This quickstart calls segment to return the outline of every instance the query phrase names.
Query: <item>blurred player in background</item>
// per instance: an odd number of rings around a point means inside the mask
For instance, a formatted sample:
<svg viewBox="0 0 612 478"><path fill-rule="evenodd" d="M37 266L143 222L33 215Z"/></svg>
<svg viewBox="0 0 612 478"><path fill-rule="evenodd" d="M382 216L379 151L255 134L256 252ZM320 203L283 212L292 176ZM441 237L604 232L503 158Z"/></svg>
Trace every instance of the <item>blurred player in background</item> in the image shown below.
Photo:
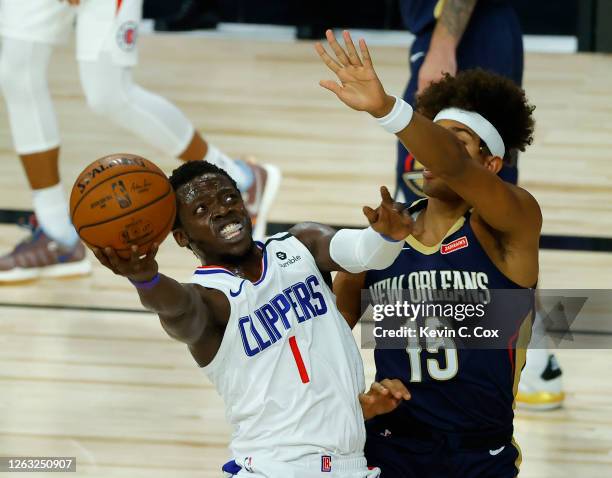
<svg viewBox="0 0 612 478"><path fill-rule="evenodd" d="M255 224L254 234L261 238L265 233L266 215L280 182L280 171L271 165L262 166L232 159L204 140L181 111L167 100L140 87L132 80L132 69L137 63L137 40L143 0L0 0L0 32L2 36L2 50L0 60L0 80L7 106L15 149L20 157L33 192L35 219L31 225L32 234L10 253L0 258L0 283L34 279L41 277L62 277L89 273L91 266L69 218L68 207L59 175L58 163L60 144L58 126L47 82L47 70L54 45L67 40L76 19L77 57L81 84L90 108L168 154L186 161L205 160L224 168L234 177L244 197L247 208Z"/></svg>
<svg viewBox="0 0 612 478"><path fill-rule="evenodd" d="M182 0L179 4L176 12L166 17L156 18L154 23L156 31L184 31L204 29L212 29L216 28L219 22L219 7L218 0Z"/></svg>
<svg viewBox="0 0 612 478"><path fill-rule="evenodd" d="M418 99L416 113L406 102L387 95L375 72L365 42L361 41L361 60L346 31L344 51L329 30L327 37L337 59L332 59L318 43L319 54L342 84L331 81L320 82L350 108L370 113L387 130L409 147L424 165L424 191L427 197L409 207L415 226L394 264L385 270L353 274L338 273L334 285L338 306L353 325L361 315L361 290L373 286L388 298L394 289L443 289L448 300L466 303L466 289L514 291L512 303L502 302L496 314L507 332L497 348L461 347L451 338L412 345L407 338L392 348L378 342L375 352L377 378L398 378L410 388L412 398L392 412L367 422L366 456L370 463L381 468L383 478L479 478L484 477L515 478L519 471L520 451L513 440L514 397L525 358L525 349L531 332L534 289L538 279L539 241L542 219L539 203L525 190L500 179L497 174L511 149L523 151L532 141L534 128L533 109L520 86L505 78L479 69L463 72L454 77L449 75L425 89ZM442 326L440 317L428 317L425 323L430 329ZM453 315L451 322L463 320Z"/></svg>
<svg viewBox="0 0 612 478"><path fill-rule="evenodd" d="M431 84L440 80L445 73L453 75L462 70L482 68L513 80L518 85L522 85L524 63L522 34L519 20L510 0L399 0L404 26L417 37L411 47L409 57L411 76L402 99L414 106L416 96ZM525 370L522 377L517 400L522 405L539 409L550 409L560 407L565 396L562 391L561 372L555 357L546 349L529 349ZM423 197L423 180L421 174L413 174L423 170L423 165L398 141L396 173L396 199L410 203ZM504 180L516 185L518 179L517 152L511 151L512 160L504 165L499 174Z"/></svg>

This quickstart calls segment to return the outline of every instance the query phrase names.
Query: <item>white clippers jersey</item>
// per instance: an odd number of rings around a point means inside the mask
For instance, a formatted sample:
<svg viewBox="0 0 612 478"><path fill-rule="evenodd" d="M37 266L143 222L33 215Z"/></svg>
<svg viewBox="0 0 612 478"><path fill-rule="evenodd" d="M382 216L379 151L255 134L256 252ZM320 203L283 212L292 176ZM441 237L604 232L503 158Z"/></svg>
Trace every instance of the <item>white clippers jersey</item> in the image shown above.
<svg viewBox="0 0 612 478"><path fill-rule="evenodd" d="M309 250L292 234L282 233L271 237L265 245L258 243L263 249L263 274L255 284L236 276L227 270L216 266L205 266L196 270L191 282L222 291L231 303L231 314L220 348L212 362L202 369L214 384L225 402L227 418L234 428L230 446L235 458L257 455L280 461L288 462L311 454L330 453L336 455L362 454L365 440L364 421L357 395L365 389L362 360L351 331L336 307L335 297L324 281Z"/></svg>

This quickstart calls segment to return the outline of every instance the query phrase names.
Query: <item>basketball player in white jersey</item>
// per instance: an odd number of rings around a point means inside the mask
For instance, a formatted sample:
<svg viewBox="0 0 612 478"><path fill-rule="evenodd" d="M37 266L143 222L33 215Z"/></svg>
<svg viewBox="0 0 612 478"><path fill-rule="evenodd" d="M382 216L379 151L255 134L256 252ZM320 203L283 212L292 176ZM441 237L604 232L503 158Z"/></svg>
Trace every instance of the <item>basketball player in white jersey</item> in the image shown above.
<svg viewBox="0 0 612 478"><path fill-rule="evenodd" d="M364 416L373 416L367 405L362 412L358 396L364 389L364 376L360 355L350 329L336 307L335 298L327 284L330 271L360 271L385 268L399 255L405 237L412 229L412 221L400 203L394 203L387 189L381 187L382 203L376 210L363 208L371 227L363 230L334 230L321 224L303 223L272 237L264 244L252 241L249 217L235 183L224 171L206 162L190 162L176 169L170 179L177 196L177 217L173 233L178 244L191 250L203 265L195 270L190 284L182 284L160 273L155 259L156 247L143 259L135 252L130 260L120 260L111 248L93 250L101 263L134 283L144 307L158 314L163 327L170 336L187 344L194 359L214 384L225 402L227 418L234 427L230 448L234 459L223 467L228 477L311 478L319 476L354 478L377 477L379 469L368 469L363 454L364 438ZM398 393L397 400L410 398L403 387Z"/></svg>
<svg viewBox="0 0 612 478"><path fill-rule="evenodd" d="M265 234L266 216L279 185L280 171L271 165L261 166L230 158L204 140L184 114L167 100L146 90L134 83L131 70L137 63L137 40L143 0L0 0L0 33L2 37L2 52L0 58L0 81L7 106L15 149L20 157L33 192L34 209L37 222L32 225L32 236L19 244L11 253L0 258L0 283L89 273L90 267L83 246L70 222L67 203L60 180L58 166L60 139L56 117L47 83L47 70L54 45L66 41L76 20L76 51L82 88L91 109L142 138L165 153L186 161L203 159L224 168L235 178L245 198L247 208L256 225L254 235L261 238Z"/></svg>

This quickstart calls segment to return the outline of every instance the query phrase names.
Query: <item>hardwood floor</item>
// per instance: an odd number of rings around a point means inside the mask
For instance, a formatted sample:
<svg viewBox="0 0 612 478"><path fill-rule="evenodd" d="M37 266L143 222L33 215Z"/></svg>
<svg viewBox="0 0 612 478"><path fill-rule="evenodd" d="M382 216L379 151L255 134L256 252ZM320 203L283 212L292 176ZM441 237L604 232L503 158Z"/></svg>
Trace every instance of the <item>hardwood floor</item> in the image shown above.
<svg viewBox="0 0 612 478"><path fill-rule="evenodd" d="M220 398L195 365L184 346L167 338L154 315L141 312L136 294L128 284L96 264L92 277L0 287L0 454L78 456L78 476L113 478L217 477L226 458L229 433ZM375 204L380 183L392 186L395 156L394 140L378 129L368 117L348 110L316 83L328 76L309 43L264 42L208 39L170 36L144 36L136 76L142 85L166 96L179 105L211 141L234 156L251 154L282 167L284 180L270 219L279 222L313 220L336 224L362 224L361 203ZM521 182L543 205L545 233L612 237L612 89L610 56L597 55L528 54L526 60L526 91L537 109L538 128L535 143L521 158ZM568 397L564 409L546 413L518 411L516 422L517 438L523 449L523 477L600 477L612 475L612 387L607 364L612 352L609 348L600 350L564 350L559 352ZM88 111L80 90L72 46L56 50L49 74L64 141L61 166L67 190L84 165L105 154L126 150L149 157L168 172L179 164ZM541 255L541 286L548 288L612 288L612 253L543 251ZM0 208L29 209L31 196L12 148L6 112L0 112ZM388 91L401 94L407 74L405 49L376 46L371 53ZM160 254L161 270L178 279L187 280L196 260L168 239ZM9 249L21 233L13 226L0 225L0 251ZM370 352L364 351L367 381L372 380L374 368ZM610 331L607 314L590 324Z"/></svg>

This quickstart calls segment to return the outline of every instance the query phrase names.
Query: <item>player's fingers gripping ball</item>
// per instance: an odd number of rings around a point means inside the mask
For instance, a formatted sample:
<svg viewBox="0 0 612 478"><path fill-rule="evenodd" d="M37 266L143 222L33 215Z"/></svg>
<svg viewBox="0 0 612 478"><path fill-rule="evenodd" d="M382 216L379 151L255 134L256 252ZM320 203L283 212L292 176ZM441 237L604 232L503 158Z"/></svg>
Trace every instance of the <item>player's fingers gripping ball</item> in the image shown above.
<svg viewBox="0 0 612 478"><path fill-rule="evenodd" d="M172 229L176 212L176 205L174 192L165 174L156 165L142 157L131 154L113 154L94 161L78 177L72 189L70 200L70 213L72 221L81 239L90 247L104 248L109 247L115 250L118 256L124 259L130 259L132 246L137 246L139 255L149 252L154 243L160 244Z"/></svg>

